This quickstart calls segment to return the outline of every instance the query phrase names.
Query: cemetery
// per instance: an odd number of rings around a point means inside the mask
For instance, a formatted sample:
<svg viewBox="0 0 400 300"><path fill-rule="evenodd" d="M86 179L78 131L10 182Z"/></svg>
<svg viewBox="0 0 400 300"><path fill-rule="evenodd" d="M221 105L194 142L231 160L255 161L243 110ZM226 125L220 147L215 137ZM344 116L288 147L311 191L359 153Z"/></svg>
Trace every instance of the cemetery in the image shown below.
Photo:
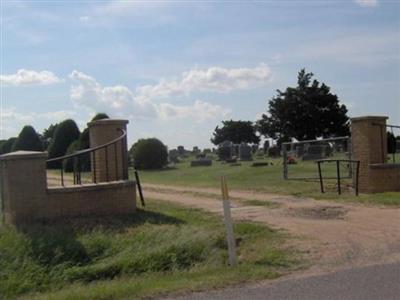
<svg viewBox="0 0 400 300"><path fill-rule="evenodd" d="M98 0L94 1L0 0L0 300L126 300L130 299L181 300L381 300L400 300L400 76L400 0L295 1L291 0L236 1Z"/></svg>

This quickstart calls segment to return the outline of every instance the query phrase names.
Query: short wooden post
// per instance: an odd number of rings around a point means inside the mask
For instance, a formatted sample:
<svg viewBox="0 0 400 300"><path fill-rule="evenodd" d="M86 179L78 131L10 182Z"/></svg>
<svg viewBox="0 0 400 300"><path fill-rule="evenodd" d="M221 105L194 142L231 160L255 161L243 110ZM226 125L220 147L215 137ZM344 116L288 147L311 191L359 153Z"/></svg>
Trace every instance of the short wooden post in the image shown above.
<svg viewBox="0 0 400 300"><path fill-rule="evenodd" d="M229 257L229 264L232 266L236 266L237 264L236 248L234 236L233 231L233 226L230 208L230 205L228 192L226 180L225 176L221 176L221 185L223 205L224 215L224 221L227 233L227 238Z"/></svg>

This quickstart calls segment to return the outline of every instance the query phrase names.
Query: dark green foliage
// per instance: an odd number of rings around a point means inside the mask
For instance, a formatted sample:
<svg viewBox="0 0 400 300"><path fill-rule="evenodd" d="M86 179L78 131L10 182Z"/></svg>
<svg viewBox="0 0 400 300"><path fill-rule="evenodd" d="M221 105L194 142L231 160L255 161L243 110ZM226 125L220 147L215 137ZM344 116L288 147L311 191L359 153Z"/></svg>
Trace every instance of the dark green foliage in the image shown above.
<svg viewBox="0 0 400 300"><path fill-rule="evenodd" d="M387 150L389 154L396 153L396 138L393 133L389 132L387 132Z"/></svg>
<svg viewBox="0 0 400 300"><path fill-rule="evenodd" d="M137 169L158 169L162 168L167 165L168 161L168 157L167 148L161 141L155 138L150 138L146 139L141 139L133 145L133 153L134 167Z"/></svg>
<svg viewBox="0 0 400 300"><path fill-rule="evenodd" d="M103 113L97 113L92 119L91 121L94 121L102 119L109 119L109 116L107 114Z"/></svg>
<svg viewBox="0 0 400 300"><path fill-rule="evenodd" d="M2 145L6 143L8 141L6 140L0 140L0 156L2 154L1 151Z"/></svg>
<svg viewBox="0 0 400 300"><path fill-rule="evenodd" d="M72 172L74 169L74 164L76 169L76 170L85 171L91 171L91 162L90 153L86 153L78 156L77 158L70 158L63 161L63 167L66 172ZM78 140L71 143L67 150L66 155L72 154L76 152L81 150L88 149L90 145L89 144L89 131L87 127L80 135Z"/></svg>
<svg viewBox="0 0 400 300"><path fill-rule="evenodd" d="M12 151L12 148L14 144L17 139L16 137L12 137L5 141L0 145L0 155L8 153Z"/></svg>
<svg viewBox="0 0 400 300"><path fill-rule="evenodd" d="M54 137L48 149L49 154L49 158L53 158L65 155L70 144L79 138L80 134L79 130L76 124L73 120L69 119L62 122L58 125L54 134ZM61 168L61 162L55 162L48 164L48 168Z"/></svg>
<svg viewBox="0 0 400 300"><path fill-rule="evenodd" d="M304 140L315 139L319 137L344 136L349 134L347 110L346 106L339 103L338 97L330 92L330 88L323 83L321 84L316 80L311 81L313 73L306 73L303 68L298 75L298 87L289 87L283 92L277 89L278 95L269 101L268 115L263 115L261 120L258 121L258 129L264 135L281 141L289 141L292 137L298 140Z"/></svg>
<svg viewBox="0 0 400 300"><path fill-rule="evenodd" d="M43 145L38 135L35 130L32 126L24 126L18 137L15 141L12 148L12 151L17 151L21 150L30 151L43 151Z"/></svg>
<svg viewBox="0 0 400 300"><path fill-rule="evenodd" d="M44 149L47 149L51 143L53 138L54 138L54 134L56 130L56 129L59 124L51 124L46 130L45 128L41 136L42 138L42 142L44 146Z"/></svg>
<svg viewBox="0 0 400 300"><path fill-rule="evenodd" d="M219 145L221 143L225 141L230 141L236 144L244 143L257 144L260 142L260 138L256 135L256 131L255 127L253 123L249 121L243 121L239 120L239 121L228 120L226 121L222 121L223 126L219 129L218 125L213 133L213 138L211 138L211 142L215 145Z"/></svg>

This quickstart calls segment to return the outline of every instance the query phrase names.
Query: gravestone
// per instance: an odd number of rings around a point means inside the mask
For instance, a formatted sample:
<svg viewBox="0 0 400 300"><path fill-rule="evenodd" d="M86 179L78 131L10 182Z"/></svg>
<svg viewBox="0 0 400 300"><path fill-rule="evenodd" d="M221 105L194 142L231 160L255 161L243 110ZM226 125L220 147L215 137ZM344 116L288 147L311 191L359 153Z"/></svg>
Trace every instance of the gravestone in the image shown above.
<svg viewBox="0 0 400 300"><path fill-rule="evenodd" d="M304 145L300 144L301 145L296 145L295 148L295 154L297 157L301 157L303 156L305 152L304 147Z"/></svg>
<svg viewBox="0 0 400 300"><path fill-rule="evenodd" d="M252 159L252 148L248 145L245 143L241 143L239 146L239 159L242 161L251 161Z"/></svg>
<svg viewBox="0 0 400 300"><path fill-rule="evenodd" d="M315 160L322 159L326 158L326 150L327 146L325 145L309 145L306 152L303 156L302 159L305 160Z"/></svg>
<svg viewBox="0 0 400 300"><path fill-rule="evenodd" d="M253 154L257 153L257 152L259 148L260 147L256 144L254 144L251 146L252 152Z"/></svg>
<svg viewBox="0 0 400 300"><path fill-rule="evenodd" d="M217 152L219 159L219 160L224 161L232 158L232 153L233 143L229 141L225 141L220 144L219 144Z"/></svg>
<svg viewBox="0 0 400 300"><path fill-rule="evenodd" d="M179 154L177 149L174 149L170 150L168 155L169 159L170 162L174 163L178 163L179 161Z"/></svg>
<svg viewBox="0 0 400 300"><path fill-rule="evenodd" d="M185 150L184 146L179 146L177 147L178 153L181 157L182 156L185 154Z"/></svg>
<svg viewBox="0 0 400 300"><path fill-rule="evenodd" d="M400 153L400 140L396 140L396 152L399 153Z"/></svg>
<svg viewBox="0 0 400 300"><path fill-rule="evenodd" d="M194 146L192 152L192 154L196 155L200 153L201 152L198 146Z"/></svg>
<svg viewBox="0 0 400 300"><path fill-rule="evenodd" d="M280 150L277 146L273 146L269 148L268 151L268 156L271 157L279 157L280 155Z"/></svg>
<svg viewBox="0 0 400 300"><path fill-rule="evenodd" d="M266 140L263 145L263 150L265 155L266 154L268 153L268 149L270 148L270 144L269 140Z"/></svg>
<svg viewBox="0 0 400 300"><path fill-rule="evenodd" d="M191 167L206 166L211 166L212 164L212 160L207 158L201 158L191 161Z"/></svg>

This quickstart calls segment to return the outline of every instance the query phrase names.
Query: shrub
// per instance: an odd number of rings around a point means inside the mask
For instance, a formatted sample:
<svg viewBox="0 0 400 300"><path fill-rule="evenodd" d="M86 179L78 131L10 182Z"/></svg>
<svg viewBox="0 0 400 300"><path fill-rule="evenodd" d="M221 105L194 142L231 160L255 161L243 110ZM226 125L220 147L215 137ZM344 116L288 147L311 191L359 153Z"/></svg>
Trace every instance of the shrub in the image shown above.
<svg viewBox="0 0 400 300"><path fill-rule="evenodd" d="M43 145L38 135L35 130L32 126L24 126L18 137L15 141L12 147L12 151L17 151L21 150L30 151L43 151Z"/></svg>
<svg viewBox="0 0 400 300"><path fill-rule="evenodd" d="M149 138L147 139L141 139L133 145L133 153L134 167L137 169L159 169L167 165L168 161L168 157L167 148L161 141L155 138Z"/></svg>
<svg viewBox="0 0 400 300"><path fill-rule="evenodd" d="M0 155L8 153L12 151L12 148L14 144L17 139L18 138L13 137L11 138L10 138L1 144L0 149Z"/></svg>
<svg viewBox="0 0 400 300"><path fill-rule="evenodd" d="M49 158L53 158L65 155L70 144L79 138L80 134L79 130L76 124L73 120L69 119L59 124L54 134L54 137L51 144L50 144L48 152L49 152ZM62 163L58 162L53 162L48 165L49 168L60 168Z"/></svg>
<svg viewBox="0 0 400 300"><path fill-rule="evenodd" d="M91 121L94 121L102 119L109 119L109 116L107 114L103 113L97 113L92 119Z"/></svg>

